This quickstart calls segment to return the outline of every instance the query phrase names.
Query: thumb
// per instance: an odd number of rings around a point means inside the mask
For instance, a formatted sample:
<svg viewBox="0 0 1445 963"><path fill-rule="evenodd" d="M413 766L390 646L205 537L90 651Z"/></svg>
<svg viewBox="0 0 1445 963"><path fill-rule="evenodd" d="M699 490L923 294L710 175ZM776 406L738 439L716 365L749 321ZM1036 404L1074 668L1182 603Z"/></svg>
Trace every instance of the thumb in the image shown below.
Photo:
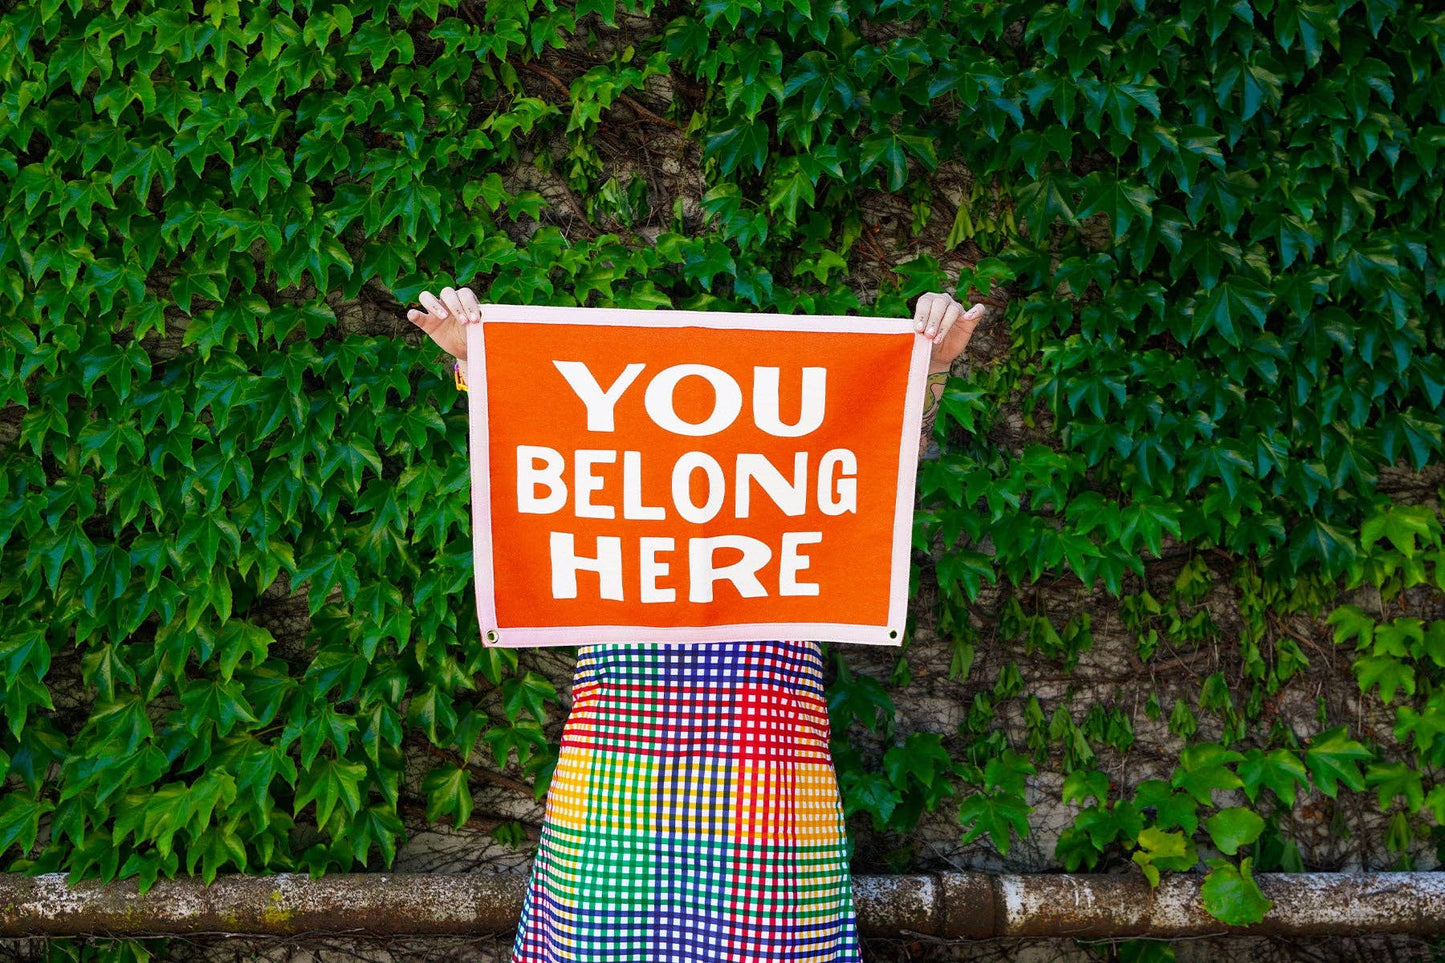
<svg viewBox="0 0 1445 963"><path fill-rule="evenodd" d="M419 327L439 346L447 353L460 360L466 360L466 334L456 329L455 322L448 319L438 318L435 314L414 309L408 309L407 318Z"/></svg>
<svg viewBox="0 0 1445 963"><path fill-rule="evenodd" d="M442 335L446 328L446 321L429 312L424 312L414 309L409 309L407 318L420 328L439 345L450 352L450 348L444 341Z"/></svg>

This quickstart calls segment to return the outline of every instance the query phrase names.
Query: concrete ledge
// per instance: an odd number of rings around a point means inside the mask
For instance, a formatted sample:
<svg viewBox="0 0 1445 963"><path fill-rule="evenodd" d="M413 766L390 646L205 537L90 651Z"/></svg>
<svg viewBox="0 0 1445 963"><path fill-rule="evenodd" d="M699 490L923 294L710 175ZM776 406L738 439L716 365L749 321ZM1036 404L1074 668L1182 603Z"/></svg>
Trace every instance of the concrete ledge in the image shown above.
<svg viewBox="0 0 1445 963"><path fill-rule="evenodd" d="M1378 934L1440 935L1445 932L1445 872L1255 874L1260 888L1275 904L1261 924L1229 928L1206 914L1199 893L1202 876L1166 873L1155 891L1138 875L954 873L900 876L857 876L853 882L860 932L871 937L911 933L945 938L1037 937L1179 937L1218 934L1316 936ZM134 879L108 885L89 880L68 888L64 873L33 876L0 873L0 938L35 936L155 936L209 933L288 935L353 933L375 935L471 935L515 929L527 880L522 875L366 873L329 875L314 880L306 874L220 876L208 887L195 878L160 880L142 897Z"/></svg>

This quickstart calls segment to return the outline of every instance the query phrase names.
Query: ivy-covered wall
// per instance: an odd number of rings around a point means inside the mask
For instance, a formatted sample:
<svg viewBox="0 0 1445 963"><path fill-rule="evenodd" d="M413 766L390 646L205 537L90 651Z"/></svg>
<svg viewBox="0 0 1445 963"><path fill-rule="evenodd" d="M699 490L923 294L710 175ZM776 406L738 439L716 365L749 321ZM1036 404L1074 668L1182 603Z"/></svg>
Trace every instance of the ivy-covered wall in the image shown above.
<svg viewBox="0 0 1445 963"><path fill-rule="evenodd" d="M902 315L920 292L944 289L994 306L947 394L934 454L920 469L914 617L903 651L830 647L834 750L861 871L997 865L1029 844L1029 869L1206 872L1209 911L1231 923L1261 918L1257 871L1435 866L1445 820L1445 554L1441 518L1445 375L1445 10L1398 0L981 1L835 0L315 3L42 0L6 4L0 18L0 676L0 851L7 870L108 878L304 869L319 873L388 867L418 820L480 826L525 851L525 821L473 807L492 788L542 798L554 759L567 676L548 655L483 649L473 611L464 409L436 350L403 320L421 290L469 284L484 301Z"/></svg>

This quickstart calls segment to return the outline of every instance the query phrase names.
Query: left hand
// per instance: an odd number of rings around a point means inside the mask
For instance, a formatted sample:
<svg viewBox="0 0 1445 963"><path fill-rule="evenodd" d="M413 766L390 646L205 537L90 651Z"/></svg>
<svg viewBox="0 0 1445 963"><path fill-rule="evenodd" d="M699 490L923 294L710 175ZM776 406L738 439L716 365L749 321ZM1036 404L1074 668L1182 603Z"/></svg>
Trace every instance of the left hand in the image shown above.
<svg viewBox="0 0 1445 963"><path fill-rule="evenodd" d="M950 295L938 291L920 295L915 307L914 324L915 331L933 342L929 366L929 374L948 371L952 364L964 351L986 309L986 305L979 303L968 309Z"/></svg>
<svg viewBox="0 0 1445 963"><path fill-rule="evenodd" d="M455 288L448 286L442 289L439 297L428 291L421 292L419 299L427 310L408 309L407 318L424 331L449 354L461 361L466 361L468 335L465 325L481 322L480 305L474 292L468 287Z"/></svg>

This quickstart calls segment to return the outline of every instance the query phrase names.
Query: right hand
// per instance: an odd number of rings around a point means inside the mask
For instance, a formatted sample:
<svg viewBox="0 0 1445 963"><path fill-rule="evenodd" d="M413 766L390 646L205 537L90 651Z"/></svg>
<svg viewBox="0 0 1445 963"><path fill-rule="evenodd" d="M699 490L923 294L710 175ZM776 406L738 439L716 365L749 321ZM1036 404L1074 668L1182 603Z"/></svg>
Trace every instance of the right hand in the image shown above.
<svg viewBox="0 0 1445 963"><path fill-rule="evenodd" d="M464 325L481 322L480 306L476 296L467 286L459 289L444 287L439 298L428 291L423 291L418 299L428 310L408 309L407 318L427 333L445 352L464 362L467 354L467 332Z"/></svg>
<svg viewBox="0 0 1445 963"><path fill-rule="evenodd" d="M930 374L949 371L955 359L962 354L986 310L985 303L978 303L965 310L962 304L946 293L933 291L922 295L916 303L914 324L915 332L933 341L928 370Z"/></svg>

